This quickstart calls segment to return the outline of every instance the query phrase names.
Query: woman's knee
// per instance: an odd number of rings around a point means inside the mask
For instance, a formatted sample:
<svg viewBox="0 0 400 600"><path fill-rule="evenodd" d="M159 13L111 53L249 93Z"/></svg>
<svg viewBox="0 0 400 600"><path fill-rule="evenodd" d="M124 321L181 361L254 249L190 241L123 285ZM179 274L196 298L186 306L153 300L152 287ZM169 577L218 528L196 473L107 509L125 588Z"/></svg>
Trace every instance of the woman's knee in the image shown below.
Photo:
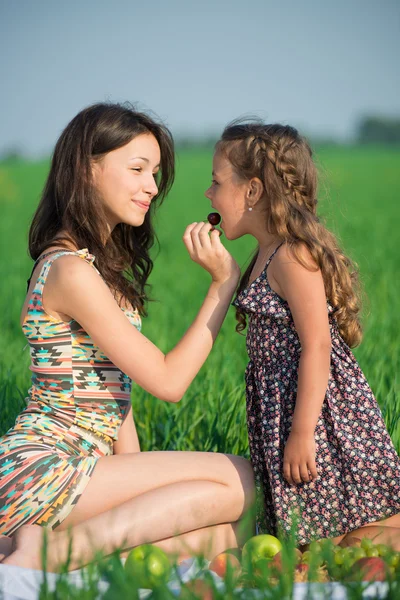
<svg viewBox="0 0 400 600"><path fill-rule="evenodd" d="M248 460L243 457L235 455L227 455L232 462L237 472L238 476L232 480L232 485L237 493L237 488L241 488L244 493L244 510L247 510L253 503L255 499L255 491L254 474L252 466L249 460Z"/></svg>

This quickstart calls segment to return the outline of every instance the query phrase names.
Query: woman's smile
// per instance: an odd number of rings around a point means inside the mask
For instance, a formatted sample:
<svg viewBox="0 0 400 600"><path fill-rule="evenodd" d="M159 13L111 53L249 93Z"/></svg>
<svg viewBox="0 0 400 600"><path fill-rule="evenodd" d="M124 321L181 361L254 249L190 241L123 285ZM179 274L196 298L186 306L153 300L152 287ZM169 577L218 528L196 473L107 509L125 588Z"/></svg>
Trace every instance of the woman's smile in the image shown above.
<svg viewBox="0 0 400 600"><path fill-rule="evenodd" d="M148 211L150 207L150 203L149 202L147 203L143 201L132 200L133 204L134 203L141 208L146 212Z"/></svg>

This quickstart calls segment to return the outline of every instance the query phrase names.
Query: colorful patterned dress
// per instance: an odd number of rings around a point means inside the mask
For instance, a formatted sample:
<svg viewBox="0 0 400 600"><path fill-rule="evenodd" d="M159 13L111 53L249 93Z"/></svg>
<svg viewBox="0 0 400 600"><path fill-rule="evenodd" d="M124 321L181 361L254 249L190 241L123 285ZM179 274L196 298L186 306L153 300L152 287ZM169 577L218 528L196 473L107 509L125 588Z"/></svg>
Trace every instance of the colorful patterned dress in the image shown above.
<svg viewBox="0 0 400 600"><path fill-rule="evenodd" d="M0 534L12 535L21 525L34 523L44 526L54 528L64 520L77 502L89 481L99 457L111 455L121 425L130 407L131 380L108 359L76 321L63 322L45 313L42 301L43 288L51 265L59 256L73 253L92 265L95 258L84 249L75 252L61 251L44 261L32 294L22 328L30 347L32 379L27 406L17 418L15 424L0 440ZM129 322L140 330L141 324L139 313L124 310Z"/></svg>
<svg viewBox="0 0 400 600"><path fill-rule="evenodd" d="M272 290L268 282L267 269L279 246L277 247L260 276L238 295L233 304L248 314L247 349L250 361L246 370L246 407L250 452L258 493L257 523L259 532L276 535L281 528L283 535L288 535L291 527L290 513L300 515L297 531L297 544L305 544L315 539L338 536L372 522L400 513L400 461L385 426L380 409L352 352L339 333L332 306L327 302L332 343L330 373L326 394L315 431L316 461L319 479L293 487L283 478L283 457L292 422L297 392L297 377L301 348L288 303Z"/></svg>

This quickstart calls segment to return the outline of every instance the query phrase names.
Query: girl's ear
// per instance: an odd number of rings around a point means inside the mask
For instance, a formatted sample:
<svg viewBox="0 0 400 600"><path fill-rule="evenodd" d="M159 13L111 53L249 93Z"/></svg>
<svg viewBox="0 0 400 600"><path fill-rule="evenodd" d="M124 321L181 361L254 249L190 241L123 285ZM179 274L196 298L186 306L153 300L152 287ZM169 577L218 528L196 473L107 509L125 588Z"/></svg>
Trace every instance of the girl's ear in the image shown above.
<svg viewBox="0 0 400 600"><path fill-rule="evenodd" d="M262 182L259 178L253 177L249 182L246 197L249 207L253 208L256 203L260 200L263 195L264 191L264 187Z"/></svg>

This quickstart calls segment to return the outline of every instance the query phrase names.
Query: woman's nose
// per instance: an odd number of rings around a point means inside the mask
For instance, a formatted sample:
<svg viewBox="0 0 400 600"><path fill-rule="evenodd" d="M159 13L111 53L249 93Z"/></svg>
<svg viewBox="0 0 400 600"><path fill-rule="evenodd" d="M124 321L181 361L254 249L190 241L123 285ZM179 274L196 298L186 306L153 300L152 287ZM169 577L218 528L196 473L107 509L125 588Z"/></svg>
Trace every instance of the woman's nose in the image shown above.
<svg viewBox="0 0 400 600"><path fill-rule="evenodd" d="M209 187L204 193L205 197L206 197L211 200L211 188Z"/></svg>
<svg viewBox="0 0 400 600"><path fill-rule="evenodd" d="M150 194L153 196L155 196L158 192L158 187L156 182L153 176L150 177L145 187L145 189L146 193Z"/></svg>

